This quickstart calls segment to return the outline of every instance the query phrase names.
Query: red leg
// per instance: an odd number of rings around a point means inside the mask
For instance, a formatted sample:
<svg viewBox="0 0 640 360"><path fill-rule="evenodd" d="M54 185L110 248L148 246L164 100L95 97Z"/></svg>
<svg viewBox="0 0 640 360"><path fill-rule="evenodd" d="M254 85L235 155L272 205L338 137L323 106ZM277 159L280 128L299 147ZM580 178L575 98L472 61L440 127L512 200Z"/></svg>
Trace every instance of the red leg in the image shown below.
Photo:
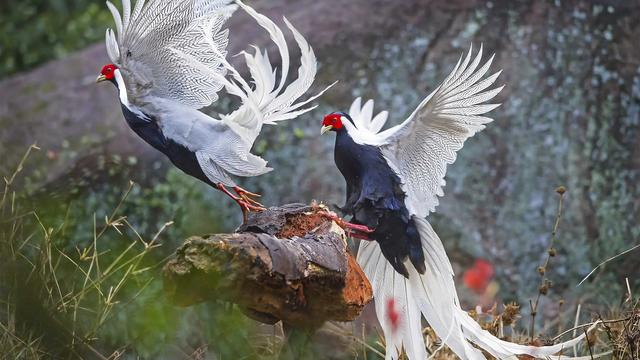
<svg viewBox="0 0 640 360"><path fill-rule="evenodd" d="M336 214L332 212L325 212L317 213L333 221L346 231L347 235L351 237L370 241L368 234L375 232L371 229L364 225L350 223L346 221L341 218Z"/></svg>
<svg viewBox="0 0 640 360"><path fill-rule="evenodd" d="M230 192L228 190L223 184L219 183L216 187L236 202L240 207L242 211L243 215L243 222L247 222L248 212L253 211L259 212L265 210L264 207L256 205L242 197L235 196Z"/></svg>

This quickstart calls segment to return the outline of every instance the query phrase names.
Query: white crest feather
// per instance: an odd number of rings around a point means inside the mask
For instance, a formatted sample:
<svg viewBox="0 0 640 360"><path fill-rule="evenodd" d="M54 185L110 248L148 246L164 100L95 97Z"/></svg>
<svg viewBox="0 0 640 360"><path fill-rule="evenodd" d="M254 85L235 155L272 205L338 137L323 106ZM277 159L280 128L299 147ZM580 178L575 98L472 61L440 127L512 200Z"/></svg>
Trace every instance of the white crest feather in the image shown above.
<svg viewBox="0 0 640 360"><path fill-rule="evenodd" d="M111 62L115 63L119 62L120 54L117 41L115 35L111 29L107 29L105 34L106 36L106 40L105 38L107 52Z"/></svg>

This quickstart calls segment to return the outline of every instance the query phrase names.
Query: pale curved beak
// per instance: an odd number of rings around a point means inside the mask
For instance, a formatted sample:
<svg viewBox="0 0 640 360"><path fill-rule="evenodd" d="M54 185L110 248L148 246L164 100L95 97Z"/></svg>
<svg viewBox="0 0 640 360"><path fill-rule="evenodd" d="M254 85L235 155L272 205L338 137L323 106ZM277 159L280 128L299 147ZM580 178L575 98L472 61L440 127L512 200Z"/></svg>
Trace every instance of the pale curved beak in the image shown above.
<svg viewBox="0 0 640 360"><path fill-rule="evenodd" d="M321 131L321 135L322 135L329 131L333 129L333 126L332 125L328 125L326 126L322 126Z"/></svg>
<svg viewBox="0 0 640 360"><path fill-rule="evenodd" d="M103 81L107 80L105 75L101 74L97 77L96 82L97 83L99 83Z"/></svg>

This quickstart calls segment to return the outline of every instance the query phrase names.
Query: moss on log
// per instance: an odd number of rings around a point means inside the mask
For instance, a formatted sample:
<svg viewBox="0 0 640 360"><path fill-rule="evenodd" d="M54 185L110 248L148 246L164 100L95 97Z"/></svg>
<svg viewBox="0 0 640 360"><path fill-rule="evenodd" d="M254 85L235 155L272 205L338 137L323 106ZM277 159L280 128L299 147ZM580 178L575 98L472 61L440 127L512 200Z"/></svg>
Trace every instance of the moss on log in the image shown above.
<svg viewBox="0 0 640 360"><path fill-rule="evenodd" d="M251 214L247 222L233 234L215 234L202 237L194 236L187 240L176 252L175 258L169 261L164 269L166 295L176 304L186 306L210 300L222 300L237 303L246 315L261 322L272 324L280 320L293 327L316 328L327 320L344 321L354 320L372 298L372 289L367 279L348 249L343 230L331 221L320 215L317 211L327 211L322 205L290 204Z"/></svg>

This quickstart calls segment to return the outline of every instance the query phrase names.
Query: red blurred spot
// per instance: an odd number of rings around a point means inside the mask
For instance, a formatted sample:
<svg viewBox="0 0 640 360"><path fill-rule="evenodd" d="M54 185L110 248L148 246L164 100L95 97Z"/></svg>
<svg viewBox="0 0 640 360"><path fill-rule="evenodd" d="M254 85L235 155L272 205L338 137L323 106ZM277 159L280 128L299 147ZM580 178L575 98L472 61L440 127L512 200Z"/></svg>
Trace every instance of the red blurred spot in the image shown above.
<svg viewBox="0 0 640 360"><path fill-rule="evenodd" d="M387 301L387 315L392 327L392 332L396 332L399 326L399 320L400 315L396 309L395 306L395 300L392 298Z"/></svg>
<svg viewBox="0 0 640 360"><path fill-rule="evenodd" d="M475 292L479 294L483 294L484 293L494 274L494 269L493 265L489 262L483 259L479 259L475 261L474 266L466 271L463 276L463 281L466 286Z"/></svg>
<svg viewBox="0 0 640 360"><path fill-rule="evenodd" d="M47 150L47 151L46 155L48 159L53 160L59 159L58 158L58 153L53 150Z"/></svg>

